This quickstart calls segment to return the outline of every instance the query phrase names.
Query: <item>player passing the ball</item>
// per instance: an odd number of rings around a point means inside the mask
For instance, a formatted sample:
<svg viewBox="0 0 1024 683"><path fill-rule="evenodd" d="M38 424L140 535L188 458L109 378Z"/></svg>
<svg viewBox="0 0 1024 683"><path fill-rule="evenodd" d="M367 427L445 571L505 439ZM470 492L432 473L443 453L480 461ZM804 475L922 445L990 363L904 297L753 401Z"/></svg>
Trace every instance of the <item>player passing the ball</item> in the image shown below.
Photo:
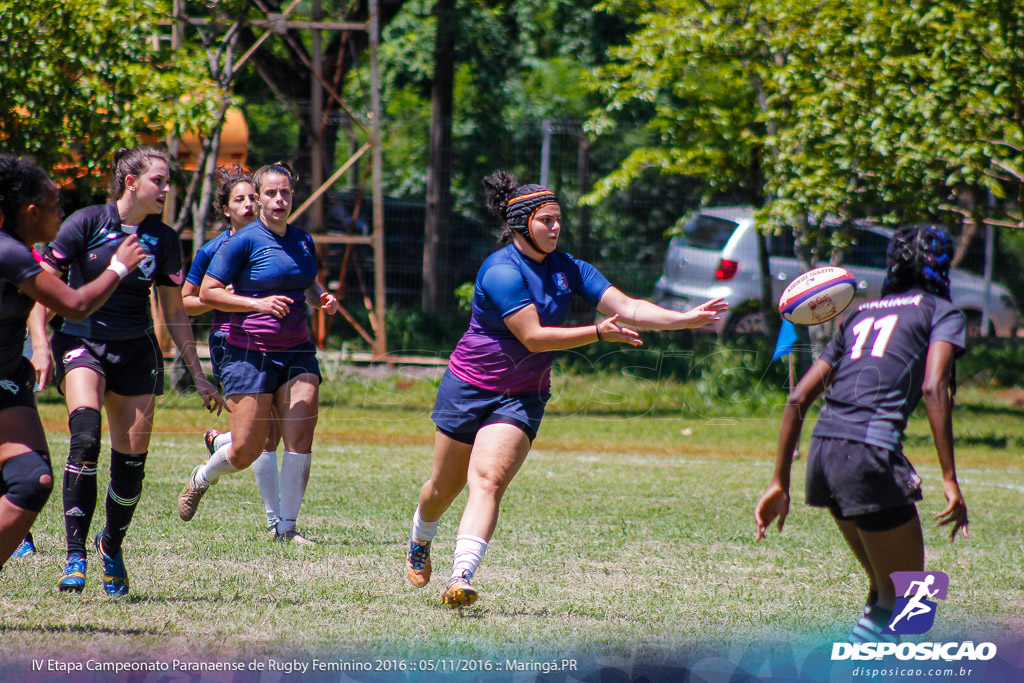
<svg viewBox="0 0 1024 683"><path fill-rule="evenodd" d="M49 366L49 347L41 339L33 339L38 370L22 354L28 317L36 300L67 319L82 319L100 307L118 286L123 276L134 269L146 257L136 237L124 240L96 278L75 290L40 266L32 250L32 244L47 242L55 238L64 215L60 205L57 186L29 159L0 154L0 568L25 536L52 492L53 478L48 447L36 407L33 390L38 381L45 384Z"/></svg>
<svg viewBox="0 0 1024 683"><path fill-rule="evenodd" d="M202 372L191 329L181 301L180 288L183 277L179 236L159 219L170 184L168 156L155 148L141 147L115 153L110 203L84 208L65 220L57 236L43 252L43 268L66 277L73 286L82 286L103 274L122 243L136 239L146 254L136 270L122 275L122 281L103 306L80 322L66 319L50 340L55 364L54 382L65 398L69 416L70 450L64 473L63 496L68 561L57 585L61 591L82 592L86 577L86 546L97 501L97 467L101 438L101 408L106 410L110 436L110 481L106 495L106 525L93 541L104 565L103 585L107 594L116 597L128 595L129 583L122 555L122 543L141 497L145 464L152 430L156 396L163 393L163 360L151 317L151 290L157 294L163 319L207 409L220 411L224 402ZM47 315L41 308L31 315Z"/></svg>
<svg viewBox="0 0 1024 683"><path fill-rule="evenodd" d="M953 362L965 344L965 315L951 303L949 273L954 244L941 228L920 224L897 230L888 247L888 268L881 299L860 304L842 323L836 336L791 392L784 410L773 478L755 508L756 540L763 539L773 519L781 532L789 511L791 464L805 415L816 398L826 391L825 402L813 431L806 469L806 498L808 505L828 508L850 548L868 575L869 589L866 605L850 636L852 642L896 641L895 634L883 633L891 619L896 597L890 574L896 571L924 571L924 548L922 530L915 503L922 499L920 478L901 450L908 417L923 396L940 466L947 506L935 516L939 525L950 527L950 541L968 534L968 512L956 477L952 420Z"/></svg>
<svg viewBox="0 0 1024 683"><path fill-rule="evenodd" d="M728 304L717 298L686 312L667 310L647 301L630 298L611 285L595 267L556 249L562 227L560 201L551 190L539 185L520 185L512 174L500 170L483 181L488 190L487 208L505 223L502 241L509 244L486 259L477 274L469 328L459 342L441 382L432 416L436 426L432 473L421 489L414 515L406 565L408 578L415 587L425 586L431 576L430 548L441 517L463 489L468 486L468 499L458 528L452 573L442 592L442 603L455 607L472 604L478 595L471 582L495 529L504 492L524 462L536 436L550 392L550 371L555 351L603 341L639 346L642 342L634 328L665 330L697 328L716 320ZM565 326L573 296L579 296L607 317L596 324Z"/></svg>

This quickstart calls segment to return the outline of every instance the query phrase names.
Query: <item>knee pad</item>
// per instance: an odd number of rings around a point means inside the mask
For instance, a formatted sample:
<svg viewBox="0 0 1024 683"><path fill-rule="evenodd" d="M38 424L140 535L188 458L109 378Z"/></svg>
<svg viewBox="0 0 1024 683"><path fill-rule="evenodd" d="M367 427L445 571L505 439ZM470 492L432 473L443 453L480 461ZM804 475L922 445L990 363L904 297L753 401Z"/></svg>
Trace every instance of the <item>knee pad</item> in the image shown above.
<svg viewBox="0 0 1024 683"><path fill-rule="evenodd" d="M882 510L852 517L854 522L858 529L871 532L879 532L891 530L908 522L917 516L916 506L911 504Z"/></svg>
<svg viewBox="0 0 1024 683"><path fill-rule="evenodd" d="M69 416L70 446L68 461L69 466L73 464L77 467L86 466L95 467L99 454L101 438L101 418L98 410L86 407L75 409Z"/></svg>
<svg viewBox="0 0 1024 683"><path fill-rule="evenodd" d="M139 454L125 454L111 449L110 480L110 493L123 504L133 504L137 502L142 490L142 484L144 477L144 469L147 453Z"/></svg>
<svg viewBox="0 0 1024 683"><path fill-rule="evenodd" d="M8 500L19 508L37 513L41 511L50 496L53 486L53 474L48 455L33 451L7 459L2 465L2 476Z"/></svg>

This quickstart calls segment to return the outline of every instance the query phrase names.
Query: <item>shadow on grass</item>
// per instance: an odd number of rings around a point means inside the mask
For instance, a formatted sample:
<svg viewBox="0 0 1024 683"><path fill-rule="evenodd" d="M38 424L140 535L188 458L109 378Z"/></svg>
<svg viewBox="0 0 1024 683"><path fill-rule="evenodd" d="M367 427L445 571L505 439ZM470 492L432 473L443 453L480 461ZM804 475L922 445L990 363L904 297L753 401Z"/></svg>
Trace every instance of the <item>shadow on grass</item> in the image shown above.
<svg viewBox="0 0 1024 683"><path fill-rule="evenodd" d="M0 633L13 633L73 634L94 635L135 636L157 636L166 635L164 631L149 629L136 629L112 628L82 624L74 625L48 626L27 626L23 625L7 626L0 625Z"/></svg>

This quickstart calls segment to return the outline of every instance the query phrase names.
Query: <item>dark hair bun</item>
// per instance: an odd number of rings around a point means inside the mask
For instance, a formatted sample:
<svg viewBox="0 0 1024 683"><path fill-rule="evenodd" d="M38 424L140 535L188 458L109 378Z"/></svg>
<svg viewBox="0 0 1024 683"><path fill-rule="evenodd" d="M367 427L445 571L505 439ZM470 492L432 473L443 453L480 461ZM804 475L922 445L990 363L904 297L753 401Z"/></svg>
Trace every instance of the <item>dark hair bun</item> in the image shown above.
<svg viewBox="0 0 1024 683"><path fill-rule="evenodd" d="M507 171L499 170L484 178L483 183L488 190L488 194L486 202L486 207L490 212L504 221L507 202L513 196L519 185L515 176Z"/></svg>

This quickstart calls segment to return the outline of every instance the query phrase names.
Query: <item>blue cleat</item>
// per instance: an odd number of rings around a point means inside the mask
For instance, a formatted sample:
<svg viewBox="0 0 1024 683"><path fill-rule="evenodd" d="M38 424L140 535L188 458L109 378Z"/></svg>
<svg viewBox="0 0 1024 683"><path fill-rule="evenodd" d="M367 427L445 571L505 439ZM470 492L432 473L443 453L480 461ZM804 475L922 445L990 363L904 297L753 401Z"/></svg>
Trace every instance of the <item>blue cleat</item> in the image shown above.
<svg viewBox="0 0 1024 683"><path fill-rule="evenodd" d="M11 557L19 558L28 557L36 554L36 548L34 545L31 534L28 534L12 554Z"/></svg>
<svg viewBox="0 0 1024 683"><path fill-rule="evenodd" d="M432 571L432 566L430 556L431 541L421 542L410 541L406 562L407 574L407 578L413 586L419 588L424 586L429 582Z"/></svg>
<svg viewBox="0 0 1024 683"><path fill-rule="evenodd" d="M120 551L116 556L110 556L102 549L102 541L103 531L97 535L95 543L96 548L101 557L104 566L103 585L105 592L112 597L124 597L128 595L129 589L129 581Z"/></svg>
<svg viewBox="0 0 1024 683"><path fill-rule="evenodd" d="M64 567L63 573L58 583L58 589L62 592L74 592L81 593L85 585L87 566L86 555L76 552L69 556Z"/></svg>

